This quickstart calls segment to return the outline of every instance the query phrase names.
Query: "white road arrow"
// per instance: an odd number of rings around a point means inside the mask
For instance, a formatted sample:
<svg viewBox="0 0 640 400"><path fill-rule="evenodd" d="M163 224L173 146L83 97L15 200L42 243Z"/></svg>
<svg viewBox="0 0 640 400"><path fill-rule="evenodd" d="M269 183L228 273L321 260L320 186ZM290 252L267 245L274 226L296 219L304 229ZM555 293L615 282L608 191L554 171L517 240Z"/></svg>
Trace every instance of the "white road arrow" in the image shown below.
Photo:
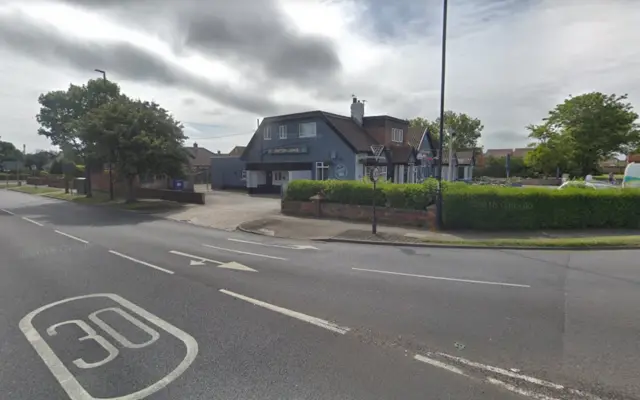
<svg viewBox="0 0 640 400"><path fill-rule="evenodd" d="M228 238L229 241L258 245L264 246L296 250L318 250L318 248L310 245L283 245L263 243L231 238Z"/></svg>
<svg viewBox="0 0 640 400"><path fill-rule="evenodd" d="M206 262L217 264L218 268L230 269L242 271L257 272L257 270L251 268L239 263L235 262L231 262L225 263L218 261L194 255L173 250L169 253L181 256L191 258L189 266L198 266L205 265Z"/></svg>

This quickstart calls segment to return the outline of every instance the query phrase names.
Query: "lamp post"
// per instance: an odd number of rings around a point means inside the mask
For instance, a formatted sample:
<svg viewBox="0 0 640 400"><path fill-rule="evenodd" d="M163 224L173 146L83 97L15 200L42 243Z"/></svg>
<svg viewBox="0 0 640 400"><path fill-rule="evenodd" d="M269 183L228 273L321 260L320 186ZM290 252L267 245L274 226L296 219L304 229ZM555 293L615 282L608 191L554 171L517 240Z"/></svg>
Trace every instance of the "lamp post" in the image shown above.
<svg viewBox="0 0 640 400"><path fill-rule="evenodd" d="M441 59L441 76L440 99L440 113L438 163L438 193L436 206L438 227L444 229L442 208L443 206L442 183L442 172L443 150L444 135L445 93L446 59L446 48L447 22L448 0L443 0L443 14L442 37L442 43L441 48L442 52Z"/></svg>
<svg viewBox="0 0 640 400"><path fill-rule="evenodd" d="M110 144L109 147L108 157L109 171L109 190L110 200L113 201L114 199L114 191L112 173L112 149ZM106 85L107 83L106 74L105 70L95 69L96 72L101 73L103 77L103 81L105 88L105 94L106 92Z"/></svg>

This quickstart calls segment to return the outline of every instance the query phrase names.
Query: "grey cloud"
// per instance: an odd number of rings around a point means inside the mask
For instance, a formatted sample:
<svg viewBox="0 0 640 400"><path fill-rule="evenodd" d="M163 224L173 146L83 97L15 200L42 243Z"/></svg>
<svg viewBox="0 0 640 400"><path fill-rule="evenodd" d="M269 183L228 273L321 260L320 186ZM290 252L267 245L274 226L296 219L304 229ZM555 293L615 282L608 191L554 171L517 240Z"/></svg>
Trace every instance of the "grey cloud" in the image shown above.
<svg viewBox="0 0 640 400"><path fill-rule="evenodd" d="M253 78L274 79L308 87L320 81L324 82L338 75L341 69L340 61L333 43L319 36L308 35L297 32L274 0L209 1L189 0L177 1L173 0L58 0L66 3L113 13L120 19L163 36L171 42L176 52L197 51L210 57L231 61L248 74L253 71Z"/></svg>
<svg viewBox="0 0 640 400"><path fill-rule="evenodd" d="M126 42L90 42L63 35L60 31L39 21L35 21L19 13L0 15L0 45L4 45L42 62L68 65L76 69L90 71L98 67L123 78L130 80L161 84L189 90L227 106L261 115L275 114L280 110L280 106L268 98L254 94L237 91L226 85L214 83L196 75L175 64L161 58L160 56Z"/></svg>

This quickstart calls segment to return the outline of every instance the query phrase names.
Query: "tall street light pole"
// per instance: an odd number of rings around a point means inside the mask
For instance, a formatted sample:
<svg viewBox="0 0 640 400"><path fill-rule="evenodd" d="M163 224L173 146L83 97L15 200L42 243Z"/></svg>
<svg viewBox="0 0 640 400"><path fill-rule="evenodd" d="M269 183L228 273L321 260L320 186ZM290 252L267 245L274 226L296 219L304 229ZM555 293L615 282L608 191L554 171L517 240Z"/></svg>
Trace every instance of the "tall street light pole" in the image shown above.
<svg viewBox="0 0 640 400"><path fill-rule="evenodd" d="M109 190L110 200L113 201L114 199L114 191L112 173L112 150L110 144L109 147L108 161L109 167ZM105 88L105 94L106 92L106 87L107 83L106 74L105 70L95 69L96 72L101 73L103 77L103 81Z"/></svg>
<svg viewBox="0 0 640 400"><path fill-rule="evenodd" d="M447 22L448 0L443 0L442 44L441 47L442 52L441 59L441 76L440 99L440 113L438 163L438 193L436 206L438 227L442 230L444 228L443 217L443 209L442 171L443 153L444 131L445 99L445 87L446 65L446 48L447 26ZM448 163L452 163L450 159Z"/></svg>

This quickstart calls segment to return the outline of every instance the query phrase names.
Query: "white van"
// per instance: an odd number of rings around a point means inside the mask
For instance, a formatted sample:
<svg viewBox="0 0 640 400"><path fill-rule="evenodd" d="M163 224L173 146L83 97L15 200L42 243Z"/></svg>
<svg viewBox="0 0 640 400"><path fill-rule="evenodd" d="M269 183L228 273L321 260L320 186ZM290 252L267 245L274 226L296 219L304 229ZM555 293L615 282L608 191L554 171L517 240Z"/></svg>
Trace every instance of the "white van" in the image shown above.
<svg viewBox="0 0 640 400"><path fill-rule="evenodd" d="M640 188L640 163L629 163L626 168L625 171L622 183L622 188Z"/></svg>

